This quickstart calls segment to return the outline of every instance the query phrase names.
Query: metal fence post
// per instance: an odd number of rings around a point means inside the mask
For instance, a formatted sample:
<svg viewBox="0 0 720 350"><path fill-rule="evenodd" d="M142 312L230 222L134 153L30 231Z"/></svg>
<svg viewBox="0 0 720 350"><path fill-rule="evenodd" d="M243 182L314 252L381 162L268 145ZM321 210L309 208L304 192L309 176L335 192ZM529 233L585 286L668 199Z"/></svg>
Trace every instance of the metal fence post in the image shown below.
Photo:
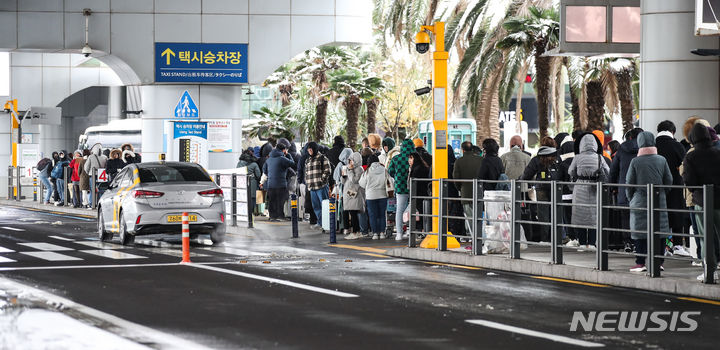
<svg viewBox="0 0 720 350"><path fill-rule="evenodd" d="M98 188L98 184L96 180L97 174L97 170L96 168L92 168L90 176L90 184L91 202L90 204L93 209L97 209L97 196L99 192L97 186Z"/></svg>
<svg viewBox="0 0 720 350"><path fill-rule="evenodd" d="M38 197L38 180L37 175L35 171L31 171L31 172L33 175L33 201L37 201ZM35 169L35 167L30 168L33 169Z"/></svg>
<svg viewBox="0 0 720 350"><path fill-rule="evenodd" d="M25 167L17 166L16 169L17 176L16 181L17 192L16 195L16 201L20 201L22 198L22 186L21 182L22 174L22 169Z"/></svg>
<svg viewBox="0 0 720 350"><path fill-rule="evenodd" d="M232 185L231 194L231 226L236 228L237 224L237 189L238 191L237 184L237 174L233 173L231 176L231 187ZM249 177L246 185L246 189L249 193L250 188ZM248 202L248 208L249 214L252 215L252 210L250 207L251 202ZM249 215L248 220L251 220Z"/></svg>
<svg viewBox="0 0 720 350"><path fill-rule="evenodd" d="M292 234L292 238L298 238L298 204L297 195L294 191L290 196L291 212L291 222Z"/></svg>
<svg viewBox="0 0 720 350"><path fill-rule="evenodd" d="M558 197L557 182L554 180L551 181L550 206L550 219L551 225L550 229L551 247L551 262L554 264L562 264L562 252L559 248L559 246L562 242L562 230L558 228L558 223L559 221L557 201ZM545 203L540 205L546 205Z"/></svg>
<svg viewBox="0 0 720 350"><path fill-rule="evenodd" d="M417 183L414 179L410 178L409 201L408 206L409 204L410 209L409 224L414 223L417 217L415 213L414 197L417 192ZM417 247L417 238L416 234L412 228L412 225L410 225L408 247ZM402 233L398 231L397 235L402 235ZM398 210L397 203L396 201L396 210Z"/></svg>
<svg viewBox="0 0 720 350"><path fill-rule="evenodd" d="M445 199L447 192L447 182L442 177L439 181L439 196L438 227L438 251L447 251L447 243L446 218L443 216L447 215L447 205Z"/></svg>
<svg viewBox="0 0 720 350"><path fill-rule="evenodd" d="M482 236L478 229L478 208L479 210L478 202L481 195L482 189L478 187L481 185L476 177L474 178L472 184L473 188L472 197L472 214L471 218L472 222L471 225L467 225L471 228L472 246L472 255L482 255L482 242L481 240Z"/></svg>
<svg viewBox="0 0 720 350"><path fill-rule="evenodd" d="M331 196L329 199L329 217L330 231L329 233L330 243L333 244L337 243L336 238L336 202L335 198Z"/></svg>
<svg viewBox="0 0 720 350"><path fill-rule="evenodd" d="M248 217L248 228L254 228L254 208L249 207L252 200L252 194L250 190L250 184L253 179L255 175L249 174L246 177L246 187L247 189L246 194L246 198L248 205L247 213ZM237 210L235 207L235 213L237 215ZM235 226L237 226L237 222L235 220ZM237 218L234 214L233 218Z"/></svg>
<svg viewBox="0 0 720 350"><path fill-rule="evenodd" d="M38 185L39 197L39 199L38 197L40 203L44 203L44 197L45 199L44 192L46 189L44 185L44 182L40 181L39 181ZM48 188L47 190L49 190Z"/></svg>
<svg viewBox="0 0 720 350"><path fill-rule="evenodd" d="M521 225L517 223L520 212L521 205L519 202L519 197L522 192L520 188L521 183L517 183L517 180L513 179L511 182L511 205L512 209L511 214L510 252L510 258L515 259L520 259L520 239Z"/></svg>
<svg viewBox="0 0 720 350"><path fill-rule="evenodd" d="M596 248L598 253L598 270L603 271L607 271L609 268L608 256L607 249L608 251L609 233L604 229L608 226L609 211L610 210L604 207L609 203L609 187L604 187L600 182L599 188L601 189L599 193L600 197L600 210L598 210L598 230L596 236L598 240Z"/></svg>
<svg viewBox="0 0 720 350"><path fill-rule="evenodd" d="M12 200L14 195L13 190L13 172L14 168L12 166L8 166L8 187L7 198L8 200Z"/></svg>
<svg viewBox="0 0 720 350"><path fill-rule="evenodd" d="M713 200L714 196L714 189L713 185L703 185L703 221L705 230L703 239L704 241L704 273L705 277L703 282L707 284L711 284L715 283L714 278L714 274L716 270L717 262L715 261L715 238L716 240L715 230L720 228L715 228L713 219L714 211L714 204Z"/></svg>
<svg viewBox="0 0 720 350"><path fill-rule="evenodd" d="M64 206L69 206L70 204L70 189L69 191L70 183L69 185L68 180L70 177L70 171L69 166L63 168L63 178L62 180L64 184L64 191L63 195L64 201Z"/></svg>
<svg viewBox="0 0 720 350"><path fill-rule="evenodd" d="M648 206L646 222L647 222L647 231L648 239L647 243L648 247L648 251L646 259L646 263L648 274L652 277L660 277L660 267L655 257L656 253L656 238L654 233L656 228L656 217L655 213L656 203L655 189L654 184L647 184L647 196Z"/></svg>

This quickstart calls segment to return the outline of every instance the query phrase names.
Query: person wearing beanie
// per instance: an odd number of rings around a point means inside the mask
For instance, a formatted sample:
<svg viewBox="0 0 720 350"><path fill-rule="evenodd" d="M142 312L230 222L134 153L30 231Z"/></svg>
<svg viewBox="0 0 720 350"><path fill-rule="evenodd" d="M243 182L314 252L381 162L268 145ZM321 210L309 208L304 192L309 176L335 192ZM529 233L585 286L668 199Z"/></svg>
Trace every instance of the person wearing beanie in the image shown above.
<svg viewBox="0 0 720 350"><path fill-rule="evenodd" d="M333 168L333 169L337 166L339 162L339 158L340 154L346 146L345 142L343 137L338 135L333 138L333 144L331 148L327 151L326 155L329 161Z"/></svg>
<svg viewBox="0 0 720 350"><path fill-rule="evenodd" d="M393 156L400 152L400 147L396 143L394 139L390 137L386 137L382 142L382 147L383 149L380 155L378 156L379 162L383 164L387 168Z"/></svg>
<svg viewBox="0 0 720 350"><path fill-rule="evenodd" d="M531 159L524 171L520 179L532 181L565 181L559 162L557 160L557 150L555 147L555 141L549 137L544 137L541 141L541 146L536 156ZM550 242L550 230L549 226L543 225L536 225L531 232L535 235L528 237L529 240L539 242ZM544 184L536 183L535 186L537 201L550 201L550 196L551 188L549 184ZM549 222L550 218L550 207L546 205L536 205L534 209L537 213L537 218L539 222Z"/></svg>
<svg viewBox="0 0 720 350"><path fill-rule="evenodd" d="M432 155L426 150L424 146L424 142L419 138L416 138L412 140L415 147L415 151L420 155L428 166L432 169Z"/></svg>
<svg viewBox="0 0 720 350"><path fill-rule="evenodd" d="M654 134L644 131L638 135L637 140L639 149L638 156L631 161L626 177L626 183L632 185L645 185L649 184L662 185L672 185L673 178L666 160L663 156L657 154ZM630 201L630 208L647 208L648 194L644 188L626 187L625 192ZM645 210L630 210L630 226L632 230L647 232L648 218ZM637 254L647 254L647 237L645 233L637 232L632 232L630 237L634 240ZM660 232L669 232L668 212L662 210L659 214L659 226L654 229ZM644 272L648 270L645 265L646 257L638 255L636 259L636 265L629 271L636 272ZM667 209L666 195L669 189L660 189L657 209ZM663 252L664 239L656 239L655 252Z"/></svg>
<svg viewBox="0 0 720 350"><path fill-rule="evenodd" d="M610 168L609 183L620 184L625 184L626 176L632 160L637 157L638 151L637 136L645 130L639 128L634 128L625 134L626 140L620 145L619 149L614 156ZM617 214L619 219L615 223L615 228L630 229L630 214L628 210L618 210ZM616 196L616 206L628 206L629 201L623 188L611 187L612 195ZM624 248L626 252L632 252L632 242L628 233L623 232L618 234L622 237ZM612 236L619 233L611 233Z"/></svg>

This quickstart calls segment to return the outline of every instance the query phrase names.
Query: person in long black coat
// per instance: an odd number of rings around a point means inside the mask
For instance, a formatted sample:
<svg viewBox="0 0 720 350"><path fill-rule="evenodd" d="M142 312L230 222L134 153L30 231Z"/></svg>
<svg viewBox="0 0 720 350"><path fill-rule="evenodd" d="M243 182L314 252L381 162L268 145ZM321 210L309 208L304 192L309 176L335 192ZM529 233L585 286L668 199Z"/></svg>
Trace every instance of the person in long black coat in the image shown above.
<svg viewBox="0 0 720 350"><path fill-rule="evenodd" d="M657 131L656 146L658 154L664 157L668 164L673 180L673 185L683 185L683 181L679 171L686 154L685 147L673 137L676 131L676 127L673 122L667 120L658 124ZM689 225L686 225L686 213L681 213L673 212L669 214L669 220L670 228L673 233L689 233ZM668 208L673 209L685 209L685 203L682 189L671 189L668 195L667 202ZM683 237L679 237L673 236L672 243L676 246L675 251L679 251L683 245Z"/></svg>
<svg viewBox="0 0 720 350"><path fill-rule="evenodd" d="M484 153L483 156L483 160L479 170L478 178L482 180L499 180L500 175L504 173L504 169L502 161L498 156L499 146L496 140L489 138L484 140L482 144ZM495 183L488 183L483 186L485 190L496 190L497 184Z"/></svg>

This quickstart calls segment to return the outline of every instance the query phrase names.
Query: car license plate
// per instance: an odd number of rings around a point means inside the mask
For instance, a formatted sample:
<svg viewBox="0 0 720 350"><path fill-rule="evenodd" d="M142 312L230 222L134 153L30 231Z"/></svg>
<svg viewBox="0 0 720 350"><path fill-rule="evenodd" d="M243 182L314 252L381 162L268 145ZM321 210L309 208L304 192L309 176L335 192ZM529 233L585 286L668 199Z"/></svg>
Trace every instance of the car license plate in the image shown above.
<svg viewBox="0 0 720 350"><path fill-rule="evenodd" d="M182 222L182 215L168 215L167 218L167 222L169 223L173 223ZM196 222L197 220L197 215L189 215L188 220L189 218L189 222Z"/></svg>

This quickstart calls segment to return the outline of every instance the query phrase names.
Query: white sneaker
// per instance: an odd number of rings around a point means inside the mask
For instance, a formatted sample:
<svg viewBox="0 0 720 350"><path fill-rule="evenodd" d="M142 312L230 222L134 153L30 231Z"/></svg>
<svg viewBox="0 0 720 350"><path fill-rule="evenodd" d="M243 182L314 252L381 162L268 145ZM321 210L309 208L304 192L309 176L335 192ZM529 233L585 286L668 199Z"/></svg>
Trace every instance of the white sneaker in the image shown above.
<svg viewBox="0 0 720 350"><path fill-rule="evenodd" d="M343 232L344 235L347 235L351 233L350 230L346 229L344 229Z"/></svg>
<svg viewBox="0 0 720 350"><path fill-rule="evenodd" d="M576 238L575 240L571 240L567 243L564 245L567 247L579 247L580 245L578 240Z"/></svg>
<svg viewBox="0 0 720 350"><path fill-rule="evenodd" d="M354 233L351 233L345 236L346 241L347 240L355 240L362 237L361 235L358 235Z"/></svg>
<svg viewBox="0 0 720 350"><path fill-rule="evenodd" d="M705 276L703 271L698 277L697 275L697 280L699 281L703 281ZM717 270L714 274L714 279L716 282L720 279L718 275L718 274Z"/></svg>
<svg viewBox="0 0 720 350"><path fill-rule="evenodd" d="M635 265L637 266L632 268L631 267L630 272L645 272L647 271L647 267L644 265Z"/></svg>
<svg viewBox="0 0 720 350"><path fill-rule="evenodd" d="M380 235L380 239L385 239L389 238L389 235L387 233L383 233L381 234Z"/></svg>
<svg viewBox="0 0 720 350"><path fill-rule="evenodd" d="M681 256L690 257L692 256L690 252L684 246L680 245L677 245L673 247L673 254Z"/></svg>
<svg viewBox="0 0 720 350"><path fill-rule="evenodd" d="M402 233L398 233L397 235L396 233L395 240L398 241L403 241L403 237Z"/></svg>
<svg viewBox="0 0 720 350"><path fill-rule="evenodd" d="M380 238L379 234L375 233L374 235L373 233L372 239L375 240L379 240Z"/></svg>

